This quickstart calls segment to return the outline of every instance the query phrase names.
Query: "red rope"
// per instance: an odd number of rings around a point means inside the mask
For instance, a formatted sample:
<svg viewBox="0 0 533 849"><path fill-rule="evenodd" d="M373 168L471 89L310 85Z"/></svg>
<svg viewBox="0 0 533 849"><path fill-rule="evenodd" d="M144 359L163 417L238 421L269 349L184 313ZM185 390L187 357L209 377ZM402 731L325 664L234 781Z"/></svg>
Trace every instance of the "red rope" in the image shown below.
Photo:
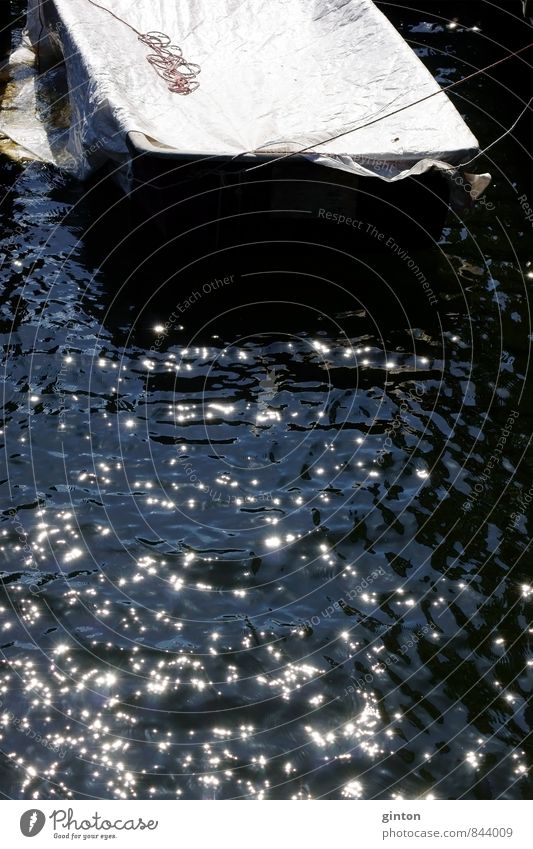
<svg viewBox="0 0 533 849"><path fill-rule="evenodd" d="M109 9L92 0L88 0L89 3L107 13L136 33L140 41L148 46L153 52L146 57L148 61L162 78L168 83L168 87L171 92L182 95L188 95L197 89L200 84L195 78L201 70L199 65L187 61L183 57L181 48L172 44L169 36L164 33L153 31L143 34L131 24Z"/></svg>
<svg viewBox="0 0 533 849"><path fill-rule="evenodd" d="M139 40L146 45L153 51L146 58L160 76L168 83L168 87L171 92L182 95L187 95L199 88L199 82L194 78L200 73L201 69L199 65L187 61L183 57L181 48L171 43L171 39L165 33L155 32L151 32L139 35Z"/></svg>

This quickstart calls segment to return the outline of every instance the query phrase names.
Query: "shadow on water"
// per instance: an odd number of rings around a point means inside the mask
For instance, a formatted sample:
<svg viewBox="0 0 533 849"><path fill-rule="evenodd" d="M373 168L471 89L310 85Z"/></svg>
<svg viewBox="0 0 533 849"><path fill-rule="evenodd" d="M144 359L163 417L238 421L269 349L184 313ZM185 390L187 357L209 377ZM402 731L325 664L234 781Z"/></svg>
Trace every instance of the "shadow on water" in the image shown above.
<svg viewBox="0 0 533 849"><path fill-rule="evenodd" d="M156 227L136 219L127 200L106 180L91 191L91 227L82 240L87 253L109 280L109 316L124 326L124 316L131 316L131 328L139 344L146 344L139 327L154 323L166 314L197 339L214 332L262 331L317 327L332 311L343 317L345 331L365 318L370 325L377 322L383 328L406 328L433 320L438 330L440 319L437 304L444 298L462 298L458 277L441 248L416 238L417 230L423 235L424 223L400 213L409 233L409 240L397 236L383 214L388 202L380 203L379 234L389 248L379 251L378 226L365 221L365 233L353 234L349 227L286 220L272 224L260 217L244 231L240 222L227 230L226 238L216 242L208 226L198 228L194 234L177 231L164 238ZM431 190L424 190L433 199Z"/></svg>

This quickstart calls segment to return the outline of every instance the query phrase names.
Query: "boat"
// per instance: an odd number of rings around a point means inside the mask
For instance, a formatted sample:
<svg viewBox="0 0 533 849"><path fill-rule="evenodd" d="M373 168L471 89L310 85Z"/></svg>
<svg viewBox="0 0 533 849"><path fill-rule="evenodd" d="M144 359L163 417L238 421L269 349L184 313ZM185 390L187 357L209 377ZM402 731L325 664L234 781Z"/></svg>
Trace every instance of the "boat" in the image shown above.
<svg viewBox="0 0 533 849"><path fill-rule="evenodd" d="M396 228L435 239L440 235L457 173L480 152L478 143L447 94L372 0L216 0L136 0L28 0L27 37L39 64L41 88L47 72L53 74L57 100L68 107L70 116L60 129L40 126L25 129L9 115L0 117L0 129L35 156L53 162L83 180L107 168L144 219L153 219L167 235L178 227L199 228L220 240L227 222L238 222L238 233L261 226L314 228L355 238L371 227L396 233ZM65 71L63 90L58 83L59 67Z"/></svg>

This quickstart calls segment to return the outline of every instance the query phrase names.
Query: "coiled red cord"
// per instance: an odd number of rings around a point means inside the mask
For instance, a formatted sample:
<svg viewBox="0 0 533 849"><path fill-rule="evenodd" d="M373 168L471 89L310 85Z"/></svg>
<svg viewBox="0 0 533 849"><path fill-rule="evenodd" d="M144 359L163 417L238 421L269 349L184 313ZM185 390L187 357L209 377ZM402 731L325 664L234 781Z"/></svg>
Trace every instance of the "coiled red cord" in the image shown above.
<svg viewBox="0 0 533 849"><path fill-rule="evenodd" d="M200 73L201 69L199 65L187 61L183 57L181 48L171 43L171 38L164 33L153 31L143 34L132 25L108 8L98 3L94 0L87 0L92 5L108 14L137 34L140 41L148 46L153 52L146 57L149 62L160 76L168 83L168 87L171 92L182 95L187 95L199 88L199 83L195 78Z"/></svg>
<svg viewBox="0 0 533 849"><path fill-rule="evenodd" d="M187 95L199 88L199 82L194 78L200 73L201 69L199 65L189 62L183 58L182 51L180 47L171 43L171 39L164 33L154 31L139 35L139 40L146 45L153 51L146 58L160 76L168 83L168 87L171 92L182 95Z"/></svg>

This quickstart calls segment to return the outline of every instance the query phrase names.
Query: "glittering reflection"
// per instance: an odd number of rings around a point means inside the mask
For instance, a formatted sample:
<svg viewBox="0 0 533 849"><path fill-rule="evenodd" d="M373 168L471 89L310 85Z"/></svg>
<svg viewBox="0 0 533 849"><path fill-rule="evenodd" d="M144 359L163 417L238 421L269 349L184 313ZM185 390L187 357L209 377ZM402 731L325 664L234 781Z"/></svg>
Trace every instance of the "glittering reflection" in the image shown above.
<svg viewBox="0 0 533 849"><path fill-rule="evenodd" d="M18 255L10 265L1 310L6 394L0 433L10 465L0 535L3 580L0 603L0 735L3 788L26 799L124 798L390 799L525 796L531 759L524 741L531 724L529 697L531 580L515 551L527 545L528 512L521 508L530 485L519 459L528 439L526 416L518 418L501 460L486 471L527 367L526 348L507 339L505 356L491 344L502 322L527 325L518 276L491 221L479 226L481 245L491 261L491 278L459 224L446 232L438 259L428 259L435 279L449 261L469 288L446 293L438 319L416 327L381 327L382 315L354 315L308 328L295 323L293 334L232 335L221 326L192 342L181 324L169 328L161 296L148 316L128 311L111 320L107 309L117 293L116 279L106 279L78 242L86 223L75 190L40 170L22 178L14 218L27 229L1 247ZM58 201L71 208L43 257L39 252L50 232L46 210ZM478 484L478 497L469 513L462 505Z"/></svg>

